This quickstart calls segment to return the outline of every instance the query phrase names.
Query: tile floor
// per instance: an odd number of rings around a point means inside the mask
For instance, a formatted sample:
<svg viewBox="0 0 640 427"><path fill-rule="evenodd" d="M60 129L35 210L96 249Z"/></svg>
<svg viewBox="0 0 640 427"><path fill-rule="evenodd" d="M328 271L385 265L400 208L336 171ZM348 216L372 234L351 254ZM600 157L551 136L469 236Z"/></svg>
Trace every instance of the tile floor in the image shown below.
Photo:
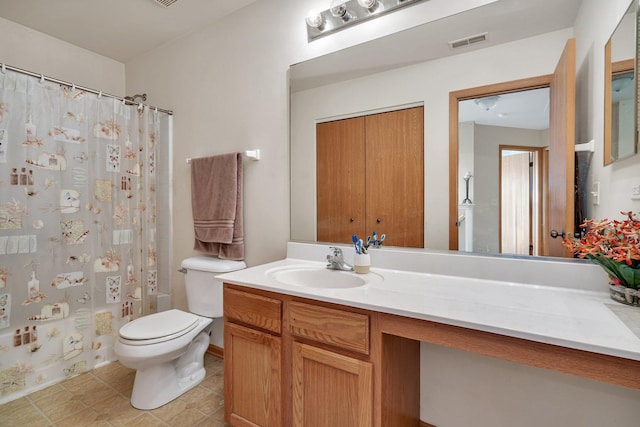
<svg viewBox="0 0 640 427"><path fill-rule="evenodd" d="M223 377L223 361L206 353L205 358L206 376L202 383L170 403L154 410L144 411L133 408L129 401L135 375L135 371L115 362L18 399L0 406L0 426L23 427L55 426L66 427L91 426L134 426L138 427L157 426L177 426L220 427L229 426L224 422Z"/></svg>

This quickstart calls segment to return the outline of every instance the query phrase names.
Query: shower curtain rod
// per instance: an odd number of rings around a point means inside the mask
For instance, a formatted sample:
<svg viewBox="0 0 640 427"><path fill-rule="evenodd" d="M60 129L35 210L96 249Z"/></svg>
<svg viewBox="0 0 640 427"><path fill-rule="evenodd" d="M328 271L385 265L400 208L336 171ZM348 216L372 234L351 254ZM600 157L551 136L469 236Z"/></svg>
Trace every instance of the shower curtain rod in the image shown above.
<svg viewBox="0 0 640 427"><path fill-rule="evenodd" d="M54 83L63 85L90 93L115 99L123 102L128 105L138 105L138 103L127 100L122 97L116 96L93 89L75 85L75 84L49 77L33 72L15 67L2 63L1 66L1 71L9 70L34 77L40 78L42 80L46 80ZM148 105L150 109L165 113L169 115L173 115L173 111L155 107Z"/></svg>

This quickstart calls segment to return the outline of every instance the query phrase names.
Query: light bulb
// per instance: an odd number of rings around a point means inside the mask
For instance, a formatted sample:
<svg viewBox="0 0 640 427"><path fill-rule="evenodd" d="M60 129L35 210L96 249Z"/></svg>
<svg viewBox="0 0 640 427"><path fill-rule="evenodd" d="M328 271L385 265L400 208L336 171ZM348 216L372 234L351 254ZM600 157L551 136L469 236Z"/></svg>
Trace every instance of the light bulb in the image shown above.
<svg viewBox="0 0 640 427"><path fill-rule="evenodd" d="M324 19L321 14L321 13L315 10L310 10L305 20L308 26L314 28L320 28L322 27L324 23Z"/></svg>
<svg viewBox="0 0 640 427"><path fill-rule="evenodd" d="M332 0L330 7L330 12L334 17L341 18L344 22L348 22L351 18L351 16L347 10L346 5L344 0Z"/></svg>
<svg viewBox="0 0 640 427"><path fill-rule="evenodd" d="M371 11L377 7L378 1L376 0L358 0L358 4L362 7L370 10Z"/></svg>

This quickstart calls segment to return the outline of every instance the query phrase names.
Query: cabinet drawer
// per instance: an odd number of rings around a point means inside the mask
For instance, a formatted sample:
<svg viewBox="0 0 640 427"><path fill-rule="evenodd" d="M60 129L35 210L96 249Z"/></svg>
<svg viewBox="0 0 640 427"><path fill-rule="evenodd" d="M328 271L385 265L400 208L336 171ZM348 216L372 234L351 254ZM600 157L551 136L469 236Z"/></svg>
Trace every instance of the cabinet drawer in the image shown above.
<svg viewBox="0 0 640 427"><path fill-rule="evenodd" d="M279 300L237 290L224 287L224 316L230 320L235 320L239 322L279 334L281 333L281 312L282 302Z"/></svg>
<svg viewBox="0 0 640 427"><path fill-rule="evenodd" d="M369 354L369 330L369 316L337 309L327 308L299 302L291 302L289 306L289 317L290 333L297 336L364 354Z"/></svg>

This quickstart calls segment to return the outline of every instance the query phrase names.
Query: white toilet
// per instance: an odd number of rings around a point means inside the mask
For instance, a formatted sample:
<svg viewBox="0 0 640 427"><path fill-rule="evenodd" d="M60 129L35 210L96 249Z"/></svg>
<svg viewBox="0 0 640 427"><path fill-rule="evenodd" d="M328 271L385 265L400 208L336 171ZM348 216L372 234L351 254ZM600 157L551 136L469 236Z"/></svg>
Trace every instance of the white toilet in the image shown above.
<svg viewBox="0 0 640 427"><path fill-rule="evenodd" d="M185 273L185 287L190 313L175 309L144 316L128 323L120 328L118 340L115 345L115 354L124 366L137 370L130 403L136 408L146 410L157 408L169 402L200 383L205 378L205 370L203 366L204 354L208 348L210 331L213 318L223 317L222 283L213 278L217 274L239 270L247 267L243 261L229 261L211 257L202 256L184 259L181 272Z"/></svg>

